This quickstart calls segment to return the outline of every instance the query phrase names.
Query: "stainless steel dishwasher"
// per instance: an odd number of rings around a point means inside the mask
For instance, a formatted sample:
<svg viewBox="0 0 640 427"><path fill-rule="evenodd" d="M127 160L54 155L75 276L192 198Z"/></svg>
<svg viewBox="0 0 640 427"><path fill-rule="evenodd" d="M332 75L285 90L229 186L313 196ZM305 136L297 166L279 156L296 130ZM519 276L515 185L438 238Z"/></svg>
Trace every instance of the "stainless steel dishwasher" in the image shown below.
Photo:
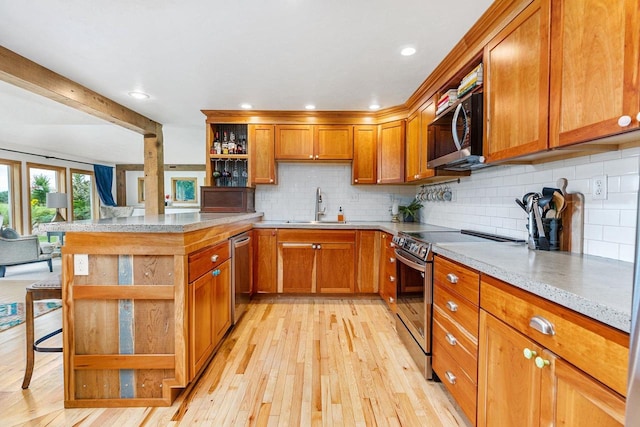
<svg viewBox="0 0 640 427"><path fill-rule="evenodd" d="M252 233L248 231L231 238L232 272L232 312L233 324L236 324L246 309L251 297L252 285L253 246Z"/></svg>

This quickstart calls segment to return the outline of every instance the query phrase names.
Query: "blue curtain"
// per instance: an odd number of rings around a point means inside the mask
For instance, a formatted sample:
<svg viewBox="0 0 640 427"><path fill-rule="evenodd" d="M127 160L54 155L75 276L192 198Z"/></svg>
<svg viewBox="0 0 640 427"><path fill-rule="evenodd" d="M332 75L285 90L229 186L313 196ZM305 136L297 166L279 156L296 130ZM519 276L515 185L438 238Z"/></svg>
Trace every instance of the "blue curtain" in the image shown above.
<svg viewBox="0 0 640 427"><path fill-rule="evenodd" d="M103 206L116 206L116 204L111 193L113 178L113 168L107 166L94 164L94 173L95 173L97 189Z"/></svg>

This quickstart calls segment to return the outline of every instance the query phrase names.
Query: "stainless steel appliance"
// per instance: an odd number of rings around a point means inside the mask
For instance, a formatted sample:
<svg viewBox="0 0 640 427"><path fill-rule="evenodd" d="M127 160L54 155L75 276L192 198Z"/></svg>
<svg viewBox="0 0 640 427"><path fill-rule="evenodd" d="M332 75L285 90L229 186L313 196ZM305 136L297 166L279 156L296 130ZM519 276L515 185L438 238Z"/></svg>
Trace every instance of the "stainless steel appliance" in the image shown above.
<svg viewBox="0 0 640 427"><path fill-rule="evenodd" d="M432 245L436 243L457 242L519 241L523 240L509 238L466 230L458 230L441 227L425 226L425 231L417 233L401 233L392 239L395 245L397 294L396 305L396 331L426 379L433 379L431 364L432 317L433 293L433 260Z"/></svg>
<svg viewBox="0 0 640 427"><path fill-rule="evenodd" d="M483 138L483 93L472 93L462 98L446 110L428 126L427 146L428 152L428 168L437 168L456 171L471 170L486 166L484 162L482 142Z"/></svg>
<svg viewBox="0 0 640 427"><path fill-rule="evenodd" d="M251 297L252 286L253 244L250 231L231 237L232 275L232 312L233 324L235 325L245 311Z"/></svg>
<svg viewBox="0 0 640 427"><path fill-rule="evenodd" d="M629 360L628 387L626 402L626 427L637 426L640 421L640 213L637 209L636 234L635 258L632 306L631 330ZM640 192L638 198L638 207L640 207Z"/></svg>

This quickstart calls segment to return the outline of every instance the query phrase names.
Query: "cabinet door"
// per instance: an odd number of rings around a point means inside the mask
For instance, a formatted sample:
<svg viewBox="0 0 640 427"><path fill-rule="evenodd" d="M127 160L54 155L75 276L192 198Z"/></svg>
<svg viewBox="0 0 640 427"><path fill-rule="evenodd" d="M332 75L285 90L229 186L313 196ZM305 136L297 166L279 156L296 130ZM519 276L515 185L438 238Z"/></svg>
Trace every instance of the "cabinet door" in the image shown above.
<svg viewBox="0 0 640 427"><path fill-rule="evenodd" d="M354 127L354 154L352 168L352 180L354 184L374 184L376 183L378 131L376 125L360 125Z"/></svg>
<svg viewBox="0 0 640 427"><path fill-rule="evenodd" d="M275 125L276 134L275 143L275 158L279 160L313 160L314 156L314 125Z"/></svg>
<svg viewBox="0 0 640 427"><path fill-rule="evenodd" d="M249 177L251 185L260 184L276 184L275 158L274 147L274 125L248 125L248 132L250 157L249 162Z"/></svg>
<svg viewBox="0 0 640 427"><path fill-rule="evenodd" d="M521 13L486 46L484 54L485 76L484 104L485 108L485 140L484 149L487 162L492 162L538 152L547 149L549 78L549 0L535 0Z"/></svg>
<svg viewBox="0 0 640 427"><path fill-rule="evenodd" d="M353 157L353 125L316 125L314 139L315 144L314 151L314 159L319 160L351 160Z"/></svg>
<svg viewBox="0 0 640 427"><path fill-rule="evenodd" d="M377 183L381 184L394 183L404 183L404 165L405 123L404 119L380 125L380 131L378 145L377 174Z"/></svg>
<svg viewBox="0 0 640 427"><path fill-rule="evenodd" d="M357 265L356 292L363 293L379 293L379 271L378 264L380 248L378 242L377 231L357 231L357 254L356 261Z"/></svg>
<svg viewBox="0 0 640 427"><path fill-rule="evenodd" d="M408 182L414 181L419 179L420 157L420 116L419 112L416 112L408 118L406 126L405 162L405 181Z"/></svg>
<svg viewBox="0 0 640 427"><path fill-rule="evenodd" d="M552 0L551 81L550 147L556 147L589 140L638 128L640 119L639 64L638 52L640 40L639 33L640 9L638 0L622 0L618 1L602 0ZM629 116L630 124L625 127L618 126L618 119L622 116Z"/></svg>
<svg viewBox="0 0 640 427"><path fill-rule="evenodd" d="M277 290L277 240L275 229L254 229L255 248L254 259L254 278L253 280L255 292L262 293L275 293Z"/></svg>
<svg viewBox="0 0 640 427"><path fill-rule="evenodd" d="M287 242L278 242L278 292L283 293L316 293L316 253L315 244L309 243Z"/></svg>
<svg viewBox="0 0 640 427"><path fill-rule="evenodd" d="M546 349L541 356L549 364L543 368L542 387L541 425L591 426L606 427L624 427L625 409L625 400L619 395Z"/></svg>
<svg viewBox="0 0 640 427"><path fill-rule="evenodd" d="M213 346L215 347L222 339L230 327L232 319L231 318L231 261L227 260L212 271L212 277L214 278L213 285Z"/></svg>
<svg viewBox="0 0 640 427"><path fill-rule="evenodd" d="M435 175L435 170L427 168L428 158L428 150L427 146L428 142L428 126L435 118L436 106L435 97L432 97L420 108L420 125L419 148L419 153L420 157L418 171L420 179L431 177Z"/></svg>
<svg viewBox="0 0 640 427"><path fill-rule="evenodd" d="M379 293L382 298L387 304L393 313L395 313L397 288L396 279L396 259L393 244L391 240L393 236L391 234L380 232L380 257L379 261L380 273Z"/></svg>
<svg viewBox="0 0 640 427"><path fill-rule="evenodd" d="M189 360L190 364L190 378L193 378L200 370L211 354L215 346L214 339L214 321L213 319L214 307L213 297L214 293L214 283L215 279L211 273L206 273L200 277L189 285L190 290L189 295L189 308L190 356Z"/></svg>
<svg viewBox="0 0 640 427"><path fill-rule="evenodd" d="M321 243L316 245L317 273L317 291L325 293L353 293L355 280L355 243Z"/></svg>
<svg viewBox="0 0 640 427"><path fill-rule="evenodd" d="M478 374L478 397L477 426L516 426L529 427L538 426L540 415L541 369L537 368L533 360L525 358L523 353L526 348L540 356L543 349L526 337L481 309L480 320Z"/></svg>

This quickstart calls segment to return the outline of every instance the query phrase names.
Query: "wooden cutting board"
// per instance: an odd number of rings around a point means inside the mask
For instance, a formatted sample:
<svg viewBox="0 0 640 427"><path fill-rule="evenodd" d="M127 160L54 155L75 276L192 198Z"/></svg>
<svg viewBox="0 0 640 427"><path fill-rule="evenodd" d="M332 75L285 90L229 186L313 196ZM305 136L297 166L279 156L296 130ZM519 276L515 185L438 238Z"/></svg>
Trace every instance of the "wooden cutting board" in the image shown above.
<svg viewBox="0 0 640 427"><path fill-rule="evenodd" d="M565 201L566 207L561 214L562 222L562 229L560 233L560 250L579 254L583 253L584 219L584 202L585 198L582 193L565 193Z"/></svg>

